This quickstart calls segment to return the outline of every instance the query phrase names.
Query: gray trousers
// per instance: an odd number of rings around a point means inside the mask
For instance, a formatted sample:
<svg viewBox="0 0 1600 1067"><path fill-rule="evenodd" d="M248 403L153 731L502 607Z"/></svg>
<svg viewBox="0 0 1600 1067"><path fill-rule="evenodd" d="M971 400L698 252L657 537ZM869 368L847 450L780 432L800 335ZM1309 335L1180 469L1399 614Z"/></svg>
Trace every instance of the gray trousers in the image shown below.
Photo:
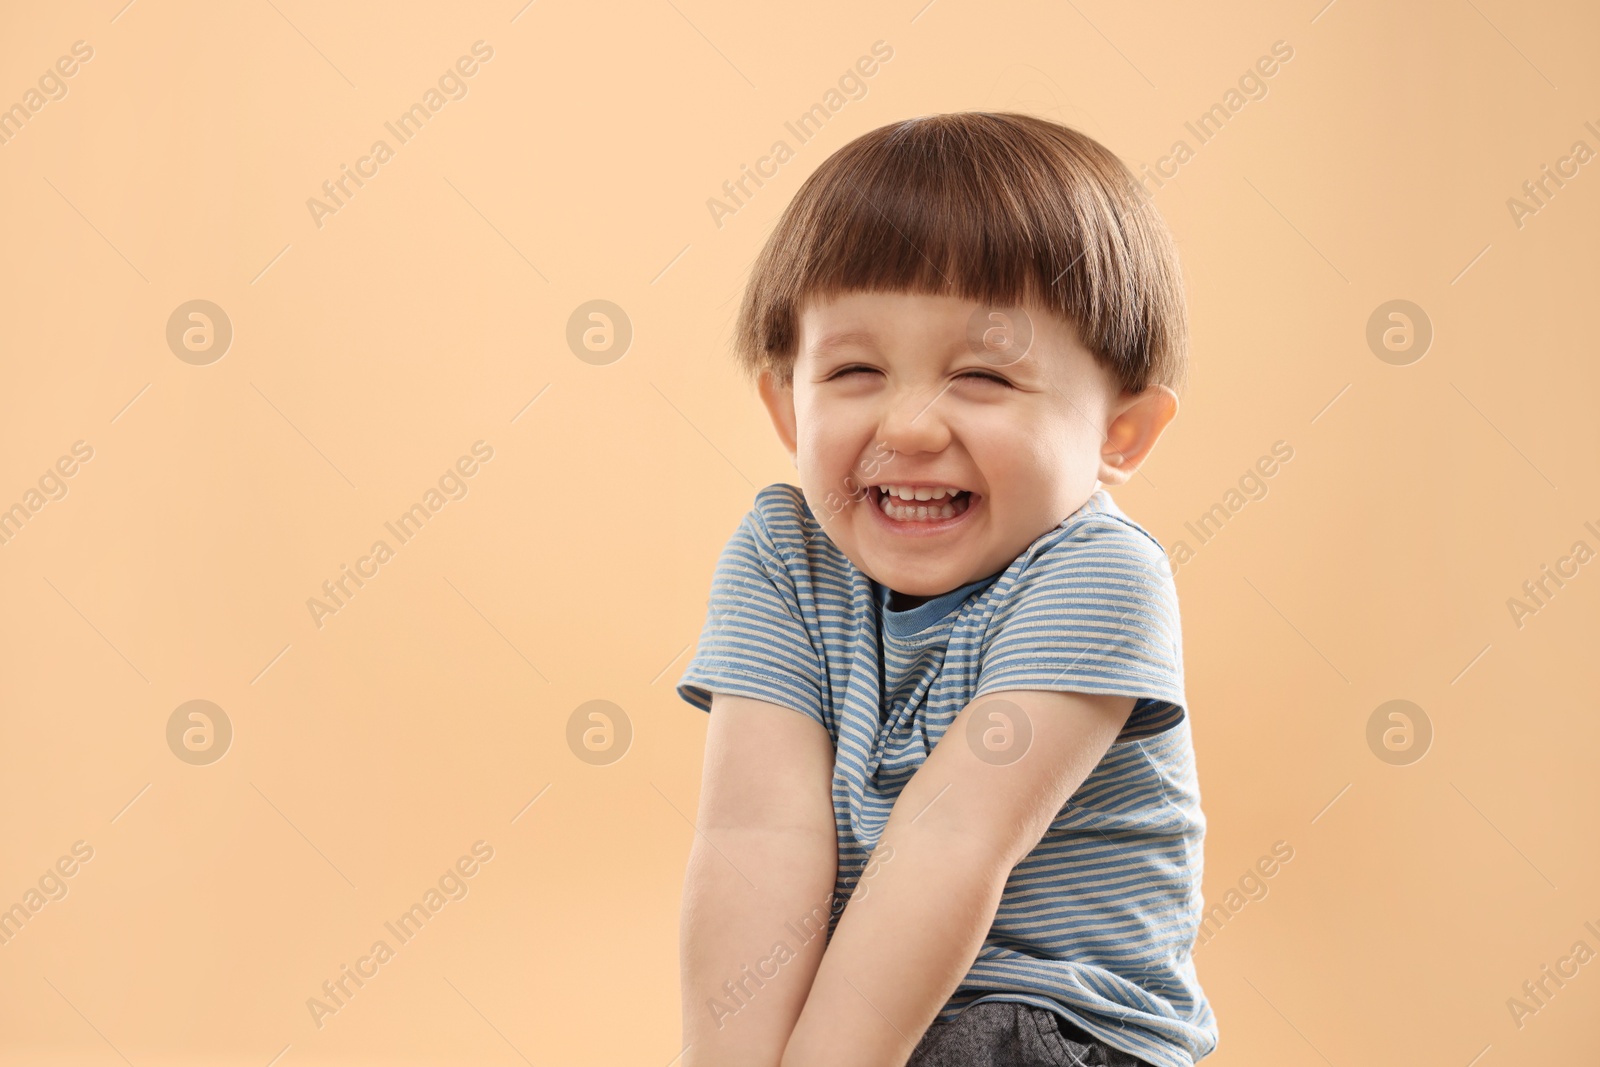
<svg viewBox="0 0 1600 1067"><path fill-rule="evenodd" d="M1055 1012L1014 1001L992 1001L971 1005L953 1020L929 1026L905 1067L1150 1067L1143 1060L1100 1042Z"/></svg>

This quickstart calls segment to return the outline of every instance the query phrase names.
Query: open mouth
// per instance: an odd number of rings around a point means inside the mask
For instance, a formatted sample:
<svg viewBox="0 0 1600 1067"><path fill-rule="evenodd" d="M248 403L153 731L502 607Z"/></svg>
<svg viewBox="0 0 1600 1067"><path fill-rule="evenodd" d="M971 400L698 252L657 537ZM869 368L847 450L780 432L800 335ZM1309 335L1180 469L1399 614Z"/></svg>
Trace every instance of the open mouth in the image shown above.
<svg viewBox="0 0 1600 1067"><path fill-rule="evenodd" d="M948 486L906 486L887 484L871 486L871 502L885 518L898 523L916 523L935 524L959 518L969 510L975 500L971 491Z"/></svg>

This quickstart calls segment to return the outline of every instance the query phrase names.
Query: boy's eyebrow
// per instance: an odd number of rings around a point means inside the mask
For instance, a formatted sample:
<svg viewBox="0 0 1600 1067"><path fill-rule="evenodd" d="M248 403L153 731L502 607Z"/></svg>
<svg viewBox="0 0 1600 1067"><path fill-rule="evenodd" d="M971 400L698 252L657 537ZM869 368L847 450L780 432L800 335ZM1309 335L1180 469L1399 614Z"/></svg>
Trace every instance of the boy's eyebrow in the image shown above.
<svg viewBox="0 0 1600 1067"><path fill-rule="evenodd" d="M870 331L862 329L837 331L824 335L810 346L813 351L820 353L843 347L856 346L878 351L877 337Z"/></svg>
<svg viewBox="0 0 1600 1067"><path fill-rule="evenodd" d="M867 329L859 328L835 331L824 335L809 346L812 351L819 354L846 347L860 347L876 353L881 351L876 335ZM965 345L965 338L953 337L948 342L952 350Z"/></svg>
<svg viewBox="0 0 1600 1067"><path fill-rule="evenodd" d="M809 346L810 351L819 356L840 348L860 347L881 355L876 336L870 330L857 328L841 330L825 334ZM1026 352L1024 356L1003 364L995 364L997 369L1009 368L1018 373L1031 373L1036 361L1027 357L1032 354ZM968 343L965 338L956 338L951 343L952 349L968 347Z"/></svg>

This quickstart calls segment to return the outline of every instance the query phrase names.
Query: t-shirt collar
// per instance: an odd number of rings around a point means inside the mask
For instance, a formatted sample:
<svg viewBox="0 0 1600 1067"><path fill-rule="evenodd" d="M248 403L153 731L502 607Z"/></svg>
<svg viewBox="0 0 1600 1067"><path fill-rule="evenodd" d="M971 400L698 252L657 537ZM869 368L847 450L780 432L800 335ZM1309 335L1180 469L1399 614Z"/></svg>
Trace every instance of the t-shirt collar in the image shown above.
<svg viewBox="0 0 1600 1067"><path fill-rule="evenodd" d="M942 620L958 607L969 595L988 586L1004 573L1005 569L939 595L911 609L899 611L888 608L892 590L882 584L872 580L884 628L892 635L898 637L910 637L922 632ZM1115 505L1103 487L1094 492L1082 506L1057 527L1087 514L1115 510Z"/></svg>
<svg viewBox="0 0 1600 1067"><path fill-rule="evenodd" d="M881 583L873 583L885 629L895 637L909 637L924 631L950 614L971 594L993 583L1003 571L982 578L935 597L911 609L900 611L889 609L891 590Z"/></svg>

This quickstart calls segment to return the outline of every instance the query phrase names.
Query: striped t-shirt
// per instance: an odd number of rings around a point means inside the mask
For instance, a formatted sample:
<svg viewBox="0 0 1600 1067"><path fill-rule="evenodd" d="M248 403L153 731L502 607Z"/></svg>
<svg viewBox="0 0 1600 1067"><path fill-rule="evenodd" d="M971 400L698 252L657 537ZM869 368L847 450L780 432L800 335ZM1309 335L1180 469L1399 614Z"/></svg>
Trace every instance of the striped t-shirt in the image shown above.
<svg viewBox="0 0 1600 1067"><path fill-rule="evenodd" d="M935 1021L947 1021L980 1000L1015 1000L1055 1011L1110 1045L1161 1067L1186 1067L1215 1049L1217 1023L1197 979L1190 952L1200 923L1204 829L1183 682L1180 618L1172 573L1159 542L1122 512L1103 488L1055 528L1037 537L1006 569L902 611L889 610L889 591L857 569L826 535L797 487L778 482L762 490L719 556L697 652L676 688L684 701L709 712L712 691L768 701L804 713L827 728L836 749L832 794L839 836L838 899L848 899L902 789L965 706L991 691L1032 689L1135 696L1134 710L1114 744L1057 815L1040 843L1011 871L984 947Z"/></svg>

